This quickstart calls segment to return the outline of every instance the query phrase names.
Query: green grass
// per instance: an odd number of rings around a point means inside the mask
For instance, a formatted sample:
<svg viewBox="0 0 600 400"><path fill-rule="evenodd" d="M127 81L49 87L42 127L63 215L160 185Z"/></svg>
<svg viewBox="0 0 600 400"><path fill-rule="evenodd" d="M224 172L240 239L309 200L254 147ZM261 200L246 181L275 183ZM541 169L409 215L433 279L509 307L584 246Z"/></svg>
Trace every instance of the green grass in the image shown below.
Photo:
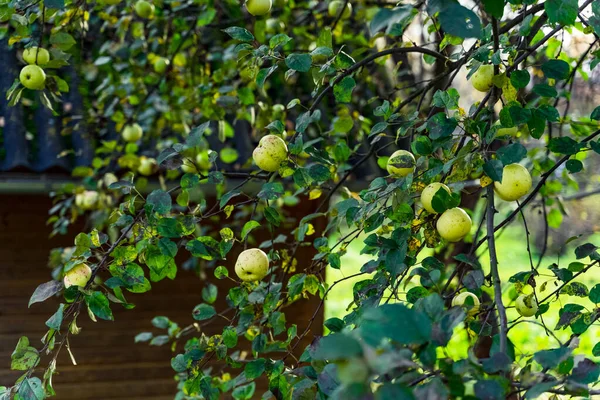
<svg viewBox="0 0 600 400"><path fill-rule="evenodd" d="M530 270L530 263L526 245L526 236L521 221L515 221L498 236L497 243L499 270L503 284L504 302L508 307L507 314L510 327L518 315L508 295L511 285L507 280L517 272ZM509 336L518 353L529 354L544 348L558 347L558 343L551 335L547 335L542 327L531 323L520 323L510 330ZM543 298L556 289L554 275L547 267L554 263L566 268L570 262L575 261L574 248L586 241L580 240L570 244L560 258L555 254L547 254L540 267L540 276L536 277L538 298ZM337 283L330 291L325 304L325 318L337 317L341 318L348 313L346 309L352 300L352 288L355 283L368 278L368 274ZM362 265L371 259L371 256L359 254L363 246L361 237L349 245L347 254L342 257L342 268L338 270L329 268L327 274L327 283L331 285L343 278L359 272ZM576 303L585 306L588 311L595 307L587 298L562 295L560 300L552 302L550 309L543 317L545 323L564 344L569 338L572 330L553 331L558 321L558 312L565 303ZM462 325L456 329L453 339L444 351L455 359L466 357L469 339L466 331ZM581 336L579 349L575 352L591 356L592 349L600 337L600 326L594 325ZM586 284L590 290L595 284L600 282L600 268L590 270L581 278L575 280ZM485 245L479 249L480 261L486 274L489 272L489 256ZM600 234L586 240L595 243L600 242ZM426 249L420 257L421 259L433 253ZM537 262L538 255L534 251L533 256L534 266ZM545 281L547 286L542 292L542 286ZM533 317L526 320L541 321ZM413 285L409 285L403 290L407 291Z"/></svg>

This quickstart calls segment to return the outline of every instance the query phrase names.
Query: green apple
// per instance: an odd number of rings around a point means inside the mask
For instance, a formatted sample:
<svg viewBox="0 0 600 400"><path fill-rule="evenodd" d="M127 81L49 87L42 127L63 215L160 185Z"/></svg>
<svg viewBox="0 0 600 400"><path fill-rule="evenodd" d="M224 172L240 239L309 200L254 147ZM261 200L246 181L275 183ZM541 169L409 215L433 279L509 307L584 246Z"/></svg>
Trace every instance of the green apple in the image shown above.
<svg viewBox="0 0 600 400"><path fill-rule="evenodd" d="M143 130L142 128L139 124L135 123L134 124L130 124L125 126L123 129L122 134L122 138L127 142L135 142L141 139L143 135Z"/></svg>
<svg viewBox="0 0 600 400"><path fill-rule="evenodd" d="M258 145L253 152L253 159L257 166L264 171L273 172L277 171L280 167L283 161L287 160L288 149L284 140L275 135L266 135L260 140Z"/></svg>
<svg viewBox="0 0 600 400"><path fill-rule="evenodd" d="M497 195L502 199L506 201L513 201L517 200L528 193L532 186L532 181L530 173L526 168L519 164L513 163L515 164L506 165L503 169L503 176L501 182L494 182L494 188Z"/></svg>
<svg viewBox="0 0 600 400"><path fill-rule="evenodd" d="M235 266L235 271L238 277L243 281L261 281L267 274L269 266L269 260L266 253L257 248L251 248L243 251L238 257Z"/></svg>
<svg viewBox="0 0 600 400"><path fill-rule="evenodd" d="M43 69L36 65L26 65L21 71L19 77L21 84L25 87L29 89L36 90L40 90L44 89L45 85L46 75Z"/></svg>
<svg viewBox="0 0 600 400"><path fill-rule="evenodd" d="M454 297L452 301L452 306L455 307L455 306L462 307L467 309L467 315L474 316L479 310L480 305L480 301L476 295L470 292L463 292ZM469 298L470 302L465 305L465 304Z"/></svg>
<svg viewBox="0 0 600 400"><path fill-rule="evenodd" d="M156 160L153 158L146 157L141 155L140 160L140 164L138 168L138 173L142 174L140 175L148 176L152 175L157 171L158 167Z"/></svg>
<svg viewBox="0 0 600 400"><path fill-rule="evenodd" d="M272 4L272 0L247 0L245 5L249 13L254 16L261 16L267 14L271 10Z"/></svg>
<svg viewBox="0 0 600 400"><path fill-rule="evenodd" d="M366 382L370 375L369 367L363 358L356 357L351 358L336 363L337 367L337 375L339 382L345 385L350 385L354 383L362 383Z"/></svg>
<svg viewBox="0 0 600 400"><path fill-rule="evenodd" d="M151 17L154 13L155 8L153 4L147 1L143 0L139 0L134 4L134 9L137 15L142 18L147 19Z"/></svg>
<svg viewBox="0 0 600 400"><path fill-rule="evenodd" d="M440 189L444 189L448 194L452 194L450 190L444 183L435 182L430 184L422 191L421 196L421 202L424 209L431 213L437 213L432 206L432 200L435 195Z"/></svg>
<svg viewBox="0 0 600 400"><path fill-rule="evenodd" d="M328 12L329 16L333 18L337 18L341 10L344 5L345 1L339 0L334 0L329 3L328 8ZM351 17L352 11L352 5L348 1L340 19L347 19Z"/></svg>
<svg viewBox="0 0 600 400"><path fill-rule="evenodd" d="M457 207L445 211L440 217L437 222L436 225L437 230L441 237L450 242L457 242L461 240L470 232L472 224L471 218L469 216L463 209Z"/></svg>
<svg viewBox="0 0 600 400"><path fill-rule="evenodd" d="M475 89L482 92L486 92L489 91L493 84L494 69L494 65L481 65L477 70L472 76L471 79L472 84Z"/></svg>
<svg viewBox="0 0 600 400"><path fill-rule="evenodd" d="M522 316L526 317L530 317L535 315L538 310L538 305L535 298L533 294L528 295L520 295L516 300L515 304L517 312Z"/></svg>
<svg viewBox="0 0 600 400"><path fill-rule="evenodd" d="M389 174L395 177L404 177L414 172L416 163L415 159L412 153L405 150L397 150L388 159L386 168Z"/></svg>
<svg viewBox="0 0 600 400"><path fill-rule="evenodd" d="M185 67L187 64L187 57L185 53L177 53L174 58L173 61L175 66L180 67Z"/></svg>
<svg viewBox="0 0 600 400"><path fill-rule="evenodd" d="M50 59L50 55L47 49L35 47L26 48L23 52L23 59L27 64L31 64L44 65L48 63Z"/></svg>
<svg viewBox="0 0 600 400"><path fill-rule="evenodd" d="M63 281L66 288L73 286L85 287L92 275L92 270L86 263L82 263L75 266L64 274Z"/></svg>
<svg viewBox="0 0 600 400"><path fill-rule="evenodd" d="M157 73L162 74L166 71L168 66L170 62L167 58L162 57L158 57L154 60L153 65L154 71Z"/></svg>
<svg viewBox="0 0 600 400"><path fill-rule="evenodd" d="M86 190L85 192L79 193L75 196L75 204L83 210L89 210L93 209L97 206L99 198L99 194L95 191Z"/></svg>

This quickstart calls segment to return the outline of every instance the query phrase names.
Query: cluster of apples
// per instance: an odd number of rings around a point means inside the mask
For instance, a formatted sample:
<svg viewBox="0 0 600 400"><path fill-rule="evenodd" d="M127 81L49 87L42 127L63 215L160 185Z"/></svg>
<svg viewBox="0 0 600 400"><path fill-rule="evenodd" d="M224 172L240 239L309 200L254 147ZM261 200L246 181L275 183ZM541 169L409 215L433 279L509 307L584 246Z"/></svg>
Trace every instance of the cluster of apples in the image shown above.
<svg viewBox="0 0 600 400"><path fill-rule="evenodd" d="M45 87L46 75L44 71L40 66L46 65L50 59L50 53L44 48L34 46L28 48L23 51L23 59L28 65L22 68L20 72L19 79L22 85L27 88L33 90L43 90Z"/></svg>
<svg viewBox="0 0 600 400"><path fill-rule="evenodd" d="M272 0L247 0L245 4L247 10L251 15L256 16L261 16L265 15L270 12L273 3ZM339 15L340 11L344 8L342 12L341 19L347 19L351 16L352 12L352 5L348 2L340 0L334 0L329 2L328 9L328 13L330 17L335 18Z"/></svg>

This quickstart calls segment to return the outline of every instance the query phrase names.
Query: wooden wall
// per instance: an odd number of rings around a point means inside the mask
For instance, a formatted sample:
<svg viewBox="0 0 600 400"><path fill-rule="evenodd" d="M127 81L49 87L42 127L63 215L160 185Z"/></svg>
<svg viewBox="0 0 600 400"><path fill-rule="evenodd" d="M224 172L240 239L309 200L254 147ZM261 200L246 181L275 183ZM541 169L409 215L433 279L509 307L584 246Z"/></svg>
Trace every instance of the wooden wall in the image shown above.
<svg viewBox="0 0 600 400"><path fill-rule="evenodd" d="M115 321L91 322L86 315L80 315L77 322L84 330L70 341L78 366L72 366L65 350L59 359L58 371L63 374L56 375L54 381L58 399L135 399L158 400L173 399L176 387L169 361L173 355L168 347L149 347L146 343L134 344L134 336L143 331L161 332L152 327L150 321L154 316L164 315L183 326L192 322L191 311L201 300L202 281L193 274L179 269L177 279L153 283L153 290L147 294L127 295L128 300L136 304L135 310L125 310L117 305L112 305ZM50 202L46 196L11 196L1 195L0 200L0 385L11 386L20 373L10 370L10 356L20 336L27 335L34 346L40 347L39 339L45 334L44 323L56 309L60 299L51 299L27 309L29 297L38 284L50 280L50 269L46 266L49 250L54 247L71 245L74 234L48 240L49 228L45 225ZM318 304L317 299L300 302L287 312L288 321L297 323L301 333ZM309 250L299 255L299 265L307 265L312 255ZM222 331L222 325L218 322L205 328L207 334ZM313 333L320 333L323 319L321 314L313 324ZM220 287L220 304L216 305L217 310L224 308L224 294L228 288ZM235 248L227 265L233 271L231 264L241 249ZM259 399L265 388L261 388L256 394ZM217 286L222 286L224 281L216 281Z"/></svg>

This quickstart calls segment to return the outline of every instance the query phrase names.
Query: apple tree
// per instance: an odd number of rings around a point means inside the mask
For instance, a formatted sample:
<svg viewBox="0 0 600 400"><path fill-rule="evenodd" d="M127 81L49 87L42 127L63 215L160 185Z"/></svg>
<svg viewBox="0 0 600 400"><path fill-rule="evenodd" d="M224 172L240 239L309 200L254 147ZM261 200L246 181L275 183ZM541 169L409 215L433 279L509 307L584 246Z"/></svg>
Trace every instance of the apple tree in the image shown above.
<svg viewBox="0 0 600 400"><path fill-rule="evenodd" d="M41 399L54 395L51 376L62 369L55 359L70 335L78 334L77 318L112 319L111 308L127 305L126 292L146 293L154 282L177 276L176 253L183 252L205 265L204 302L189 312L192 325L167 331L175 352L170 363L180 382L178 399L252 398L427 399L468 398L491 399L598 395L600 343L589 350L579 348L600 319L600 284L589 288L584 279L598 275L600 257L596 243L573 242L576 261L565 267L548 258L546 246L535 256L530 247L529 209L543 210L546 227L562 217L561 198L594 180L593 162L600 152L600 106L582 114L569 105L581 94L573 88L591 75L599 62L600 2L591 0L484 0L480 1L302 0L3 0L0 4L0 36L22 53L23 69L6 95L12 105L33 94L57 114L63 106L61 96L75 83L86 97L81 123L97 139L94 163L72 172L82 182L55 193L50 223L59 235L77 218L89 218L95 228L77 235L74 247L53 252L54 280L41 284L32 296L31 304L60 296L61 305L50 319L41 349L23 336L12 354L12 367L24 373L13 386L0 388L0 399ZM349 278L356 279L345 317L326 320L326 336L315 336L314 316L302 331L286 320L286 306L308 297L319 297L316 317L334 286ZM507 249L499 246L498 235L511 225L524 226L522 242L531 264L508 277L501 272ZM349 249L356 244L369 259L358 272L328 284L326 269L344 271ZM537 326L550 344L525 351L514 345L515 338ZM231 143L246 134L256 146L252 156L242 159ZM211 337L194 328L224 318L228 321L222 332ZM311 265L295 265L296 253L305 247L316 250ZM368 163L379 166L378 176L365 182L355 176ZM229 293L219 293L209 280L217 278L235 282ZM232 271L221 265L232 249L243 249ZM313 213L294 216L294 203L313 202ZM252 238L260 230L270 233L272 240L259 244ZM193 191L211 188L218 198L198 198ZM206 232L202 224L217 218L222 228ZM216 296L226 297L227 309L213 307ZM453 345L467 349L461 357L450 354ZM222 167L236 161L243 167L237 172ZM327 221L323 229L315 230L318 219ZM305 348L298 347L307 337L313 342ZM160 189L147 189L158 178ZM269 390L258 393L257 381ZM289 220L296 225L283 233ZM245 358L239 349L252 349Z"/></svg>

